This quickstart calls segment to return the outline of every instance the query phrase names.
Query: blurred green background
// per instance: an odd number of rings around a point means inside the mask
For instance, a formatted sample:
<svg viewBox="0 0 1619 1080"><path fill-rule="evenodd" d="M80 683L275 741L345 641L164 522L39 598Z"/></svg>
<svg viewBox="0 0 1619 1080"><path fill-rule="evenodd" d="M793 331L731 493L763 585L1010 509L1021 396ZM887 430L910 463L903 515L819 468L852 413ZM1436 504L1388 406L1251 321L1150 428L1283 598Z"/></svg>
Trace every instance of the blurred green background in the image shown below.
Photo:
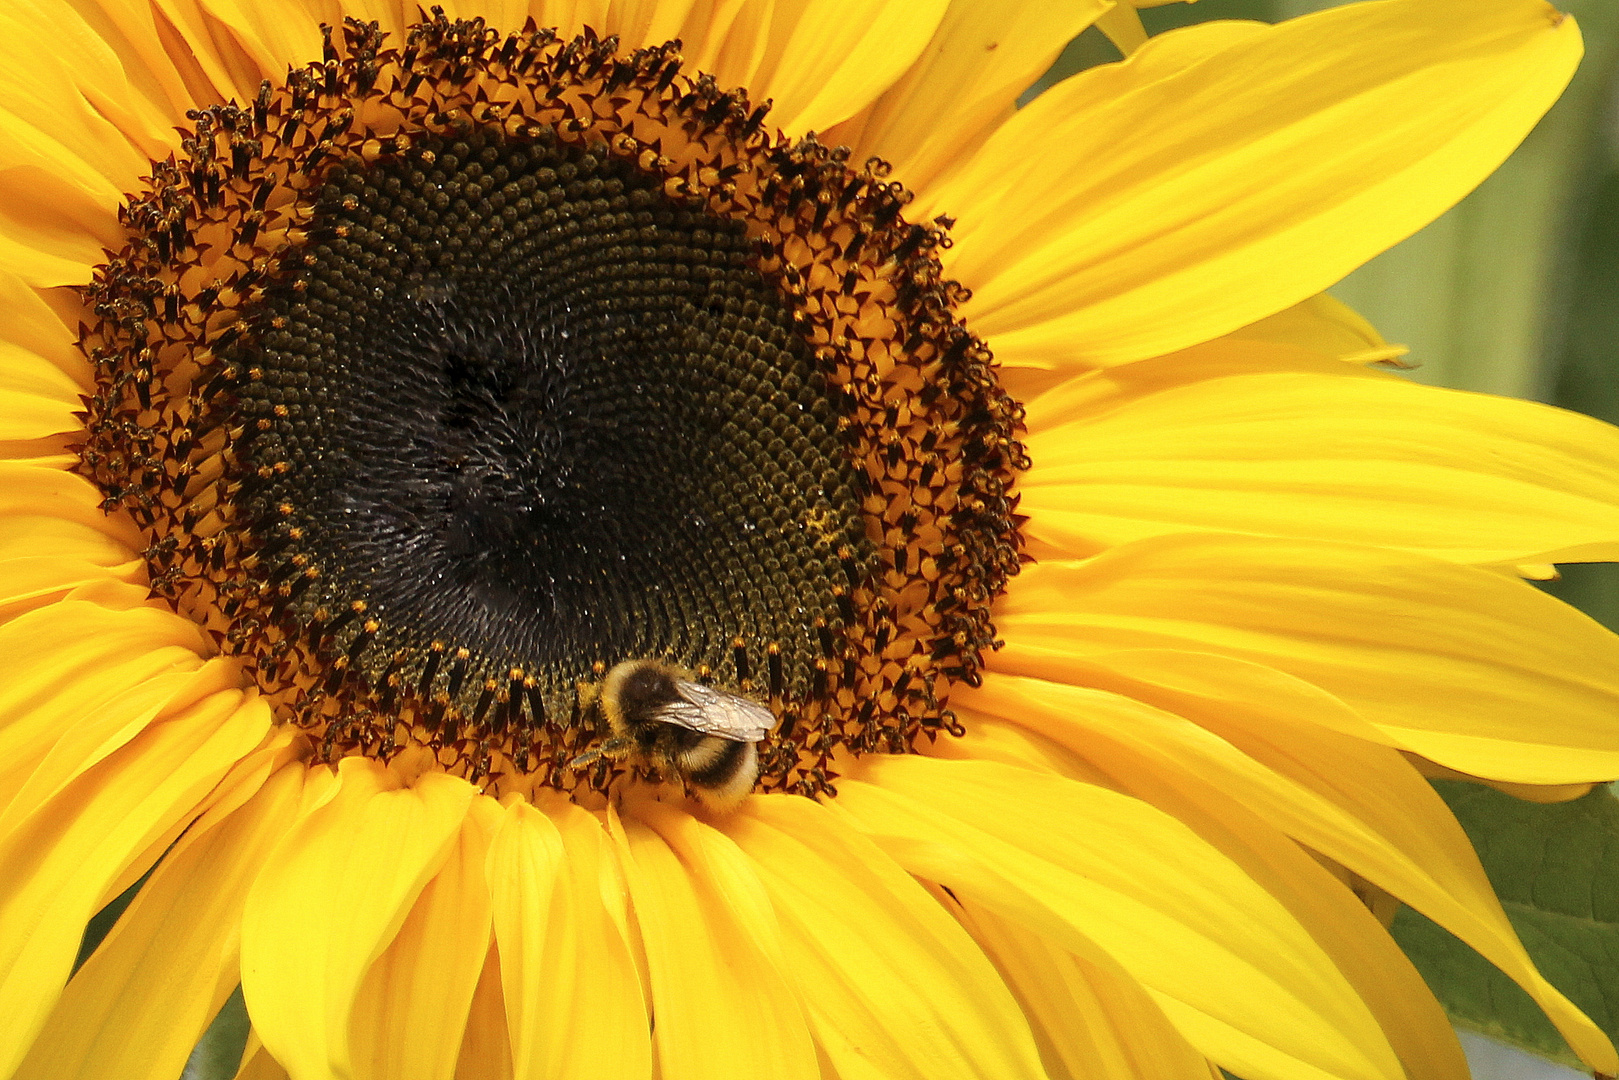
<svg viewBox="0 0 1619 1080"><path fill-rule="evenodd" d="M1569 90L1507 163L1461 204L1414 236L1360 269L1330 290L1373 322L1388 340L1411 346L1412 378L1423 382L1545 401L1619 423L1619 0L1558 0L1556 6L1576 16L1586 43L1586 56ZM1211 19L1250 19L1273 22L1339 4L1343 0L1202 0L1142 10L1149 34ZM1565 566L1563 579L1546 588L1619 630L1619 565ZM1118 59L1120 54L1094 29L1076 39L1030 95L1081 68Z"/></svg>

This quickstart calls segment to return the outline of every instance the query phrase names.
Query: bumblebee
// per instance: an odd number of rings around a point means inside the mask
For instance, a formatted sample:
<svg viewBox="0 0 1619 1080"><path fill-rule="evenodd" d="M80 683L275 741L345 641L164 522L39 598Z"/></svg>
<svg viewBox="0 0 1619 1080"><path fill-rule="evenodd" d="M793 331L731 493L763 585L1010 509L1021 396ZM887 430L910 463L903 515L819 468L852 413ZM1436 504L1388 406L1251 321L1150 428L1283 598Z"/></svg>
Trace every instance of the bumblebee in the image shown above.
<svg viewBox="0 0 1619 1080"><path fill-rule="evenodd" d="M759 767L756 745L777 722L772 711L751 699L693 681L684 670L658 660L640 659L620 662L607 672L592 702L611 730L610 738L570 762L574 770L604 758L612 761L629 760L668 779L680 780L704 805L721 810L735 808L754 786Z"/></svg>

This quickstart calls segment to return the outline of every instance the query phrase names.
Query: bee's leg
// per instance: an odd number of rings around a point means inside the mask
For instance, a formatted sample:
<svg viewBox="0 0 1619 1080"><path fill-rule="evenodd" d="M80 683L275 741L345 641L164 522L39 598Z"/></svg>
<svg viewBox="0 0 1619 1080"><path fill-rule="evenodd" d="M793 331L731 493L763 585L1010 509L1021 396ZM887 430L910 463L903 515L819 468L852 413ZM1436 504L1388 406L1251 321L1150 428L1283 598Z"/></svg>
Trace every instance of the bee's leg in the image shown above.
<svg viewBox="0 0 1619 1080"><path fill-rule="evenodd" d="M585 751L570 761L568 766L569 770L578 770L604 758L616 761L626 756L632 748L632 741L624 736L614 736Z"/></svg>

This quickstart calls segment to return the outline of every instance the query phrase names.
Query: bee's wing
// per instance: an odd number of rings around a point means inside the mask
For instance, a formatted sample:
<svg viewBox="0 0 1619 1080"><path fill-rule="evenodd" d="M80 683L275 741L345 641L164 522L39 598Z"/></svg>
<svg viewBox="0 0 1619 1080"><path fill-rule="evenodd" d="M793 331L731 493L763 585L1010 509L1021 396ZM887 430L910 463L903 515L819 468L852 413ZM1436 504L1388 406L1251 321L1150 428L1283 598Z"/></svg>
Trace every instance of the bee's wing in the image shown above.
<svg viewBox="0 0 1619 1080"><path fill-rule="evenodd" d="M658 720L737 742L756 742L764 738L776 721L774 714L767 708L749 699L697 683L680 680L675 683L680 698L661 708L657 716Z"/></svg>

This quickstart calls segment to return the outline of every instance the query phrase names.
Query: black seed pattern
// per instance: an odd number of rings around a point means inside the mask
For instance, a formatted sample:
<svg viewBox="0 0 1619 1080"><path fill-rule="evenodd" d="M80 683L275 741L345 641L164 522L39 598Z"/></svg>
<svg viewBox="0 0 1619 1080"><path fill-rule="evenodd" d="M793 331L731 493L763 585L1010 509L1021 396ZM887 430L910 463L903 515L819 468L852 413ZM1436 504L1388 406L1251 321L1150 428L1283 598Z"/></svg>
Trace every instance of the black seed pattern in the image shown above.
<svg viewBox="0 0 1619 1080"><path fill-rule="evenodd" d="M849 579L838 549L867 551L849 466L823 378L781 298L750 266L742 224L675 205L634 165L552 140L517 142L471 134L462 140L422 139L403 160L334 170L319 193L306 245L289 252L226 358L247 374L236 394L249 432L242 504L266 552L283 549L287 608L306 623L325 612L364 613L368 630L349 636L349 665L370 684L429 685L465 716L486 711L490 685L516 667L537 680L548 711L562 714L594 664L655 655L738 685L763 676L769 646L771 691L807 697L826 624L842 625L836 593ZM471 655L429 672L434 642Z"/></svg>

